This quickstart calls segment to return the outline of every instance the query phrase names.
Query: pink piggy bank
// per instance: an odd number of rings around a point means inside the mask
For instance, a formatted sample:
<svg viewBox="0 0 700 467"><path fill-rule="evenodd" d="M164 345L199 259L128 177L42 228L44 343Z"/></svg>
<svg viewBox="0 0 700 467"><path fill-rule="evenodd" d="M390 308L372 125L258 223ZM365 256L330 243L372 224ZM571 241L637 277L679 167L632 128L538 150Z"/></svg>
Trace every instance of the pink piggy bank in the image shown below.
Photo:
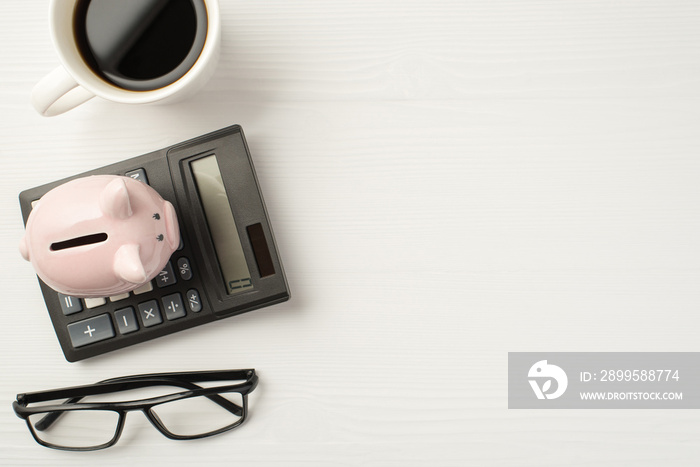
<svg viewBox="0 0 700 467"><path fill-rule="evenodd" d="M153 279L164 267L179 244L180 235L175 212L171 203L165 200L151 187L142 182L126 177L111 175L95 175L70 181L47 192L32 209L27 221L25 235L20 243L20 251L23 257L31 262L39 277L53 289L64 294L83 298L112 296L130 291Z"/></svg>

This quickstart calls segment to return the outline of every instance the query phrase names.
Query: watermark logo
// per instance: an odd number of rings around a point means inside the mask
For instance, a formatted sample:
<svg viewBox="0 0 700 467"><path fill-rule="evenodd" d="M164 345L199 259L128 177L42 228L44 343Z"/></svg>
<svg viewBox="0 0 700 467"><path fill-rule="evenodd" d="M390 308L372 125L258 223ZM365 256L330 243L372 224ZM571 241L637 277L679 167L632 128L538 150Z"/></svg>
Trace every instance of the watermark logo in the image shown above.
<svg viewBox="0 0 700 467"><path fill-rule="evenodd" d="M548 364L546 360L542 360L535 363L528 372L529 382L535 394L538 399L555 399L561 396L566 391L568 384L568 379L566 374L563 369L558 366L552 364ZM554 390L550 392L552 389L552 381L556 381L556 386Z"/></svg>

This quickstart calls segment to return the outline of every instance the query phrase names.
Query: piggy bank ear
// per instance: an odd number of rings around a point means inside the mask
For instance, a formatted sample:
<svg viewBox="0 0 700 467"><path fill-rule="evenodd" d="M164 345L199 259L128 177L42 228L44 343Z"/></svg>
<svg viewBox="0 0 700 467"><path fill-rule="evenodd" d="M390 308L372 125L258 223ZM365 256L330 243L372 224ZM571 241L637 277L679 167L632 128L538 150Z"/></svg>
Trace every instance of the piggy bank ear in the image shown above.
<svg viewBox="0 0 700 467"><path fill-rule="evenodd" d="M132 211L129 196L125 182L120 178L116 178L103 189L99 196L100 208L105 215L118 219L126 219L132 215Z"/></svg>
<svg viewBox="0 0 700 467"><path fill-rule="evenodd" d="M139 254L139 246L136 244L127 244L121 246L116 252L113 265L115 274L122 279L133 284L141 284L147 281L147 276Z"/></svg>

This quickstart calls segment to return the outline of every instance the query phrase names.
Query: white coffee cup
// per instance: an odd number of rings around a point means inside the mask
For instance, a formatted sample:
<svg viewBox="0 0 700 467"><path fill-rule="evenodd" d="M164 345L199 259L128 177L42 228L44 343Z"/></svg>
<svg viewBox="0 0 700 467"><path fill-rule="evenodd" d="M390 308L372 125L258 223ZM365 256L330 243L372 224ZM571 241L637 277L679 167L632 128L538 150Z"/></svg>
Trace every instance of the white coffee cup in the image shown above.
<svg viewBox="0 0 700 467"><path fill-rule="evenodd" d="M73 23L76 5L80 0L51 0L49 12L50 34L62 64L38 82L32 90L31 101L36 110L44 116L55 116L74 108L95 96L114 102L128 104L171 103L190 96L204 85L214 73L219 55L221 38L220 15L217 0L202 0L206 8L207 28L204 44L194 64L178 79L172 83L156 89L141 91L128 90L111 83L102 78L91 69L81 56L75 36Z"/></svg>

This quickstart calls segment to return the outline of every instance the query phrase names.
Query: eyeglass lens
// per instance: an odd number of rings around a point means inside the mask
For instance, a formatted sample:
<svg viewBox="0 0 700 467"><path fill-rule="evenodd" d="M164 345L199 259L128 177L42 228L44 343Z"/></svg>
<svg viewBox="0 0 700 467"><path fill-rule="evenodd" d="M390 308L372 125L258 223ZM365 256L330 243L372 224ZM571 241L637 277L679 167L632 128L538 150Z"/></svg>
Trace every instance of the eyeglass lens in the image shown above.
<svg viewBox="0 0 700 467"><path fill-rule="evenodd" d="M108 443L115 437L119 422L119 413L107 410L75 410L63 412L50 426L44 428L40 423L48 413L40 413L29 415L28 421L36 437L48 444L69 448L88 448L97 447Z"/></svg>
<svg viewBox="0 0 700 467"><path fill-rule="evenodd" d="M200 436L215 432L236 424L240 422L243 415L242 408L244 403L242 394L237 393L225 393L212 397L199 396L183 399L154 406L151 410L167 431L178 436Z"/></svg>

